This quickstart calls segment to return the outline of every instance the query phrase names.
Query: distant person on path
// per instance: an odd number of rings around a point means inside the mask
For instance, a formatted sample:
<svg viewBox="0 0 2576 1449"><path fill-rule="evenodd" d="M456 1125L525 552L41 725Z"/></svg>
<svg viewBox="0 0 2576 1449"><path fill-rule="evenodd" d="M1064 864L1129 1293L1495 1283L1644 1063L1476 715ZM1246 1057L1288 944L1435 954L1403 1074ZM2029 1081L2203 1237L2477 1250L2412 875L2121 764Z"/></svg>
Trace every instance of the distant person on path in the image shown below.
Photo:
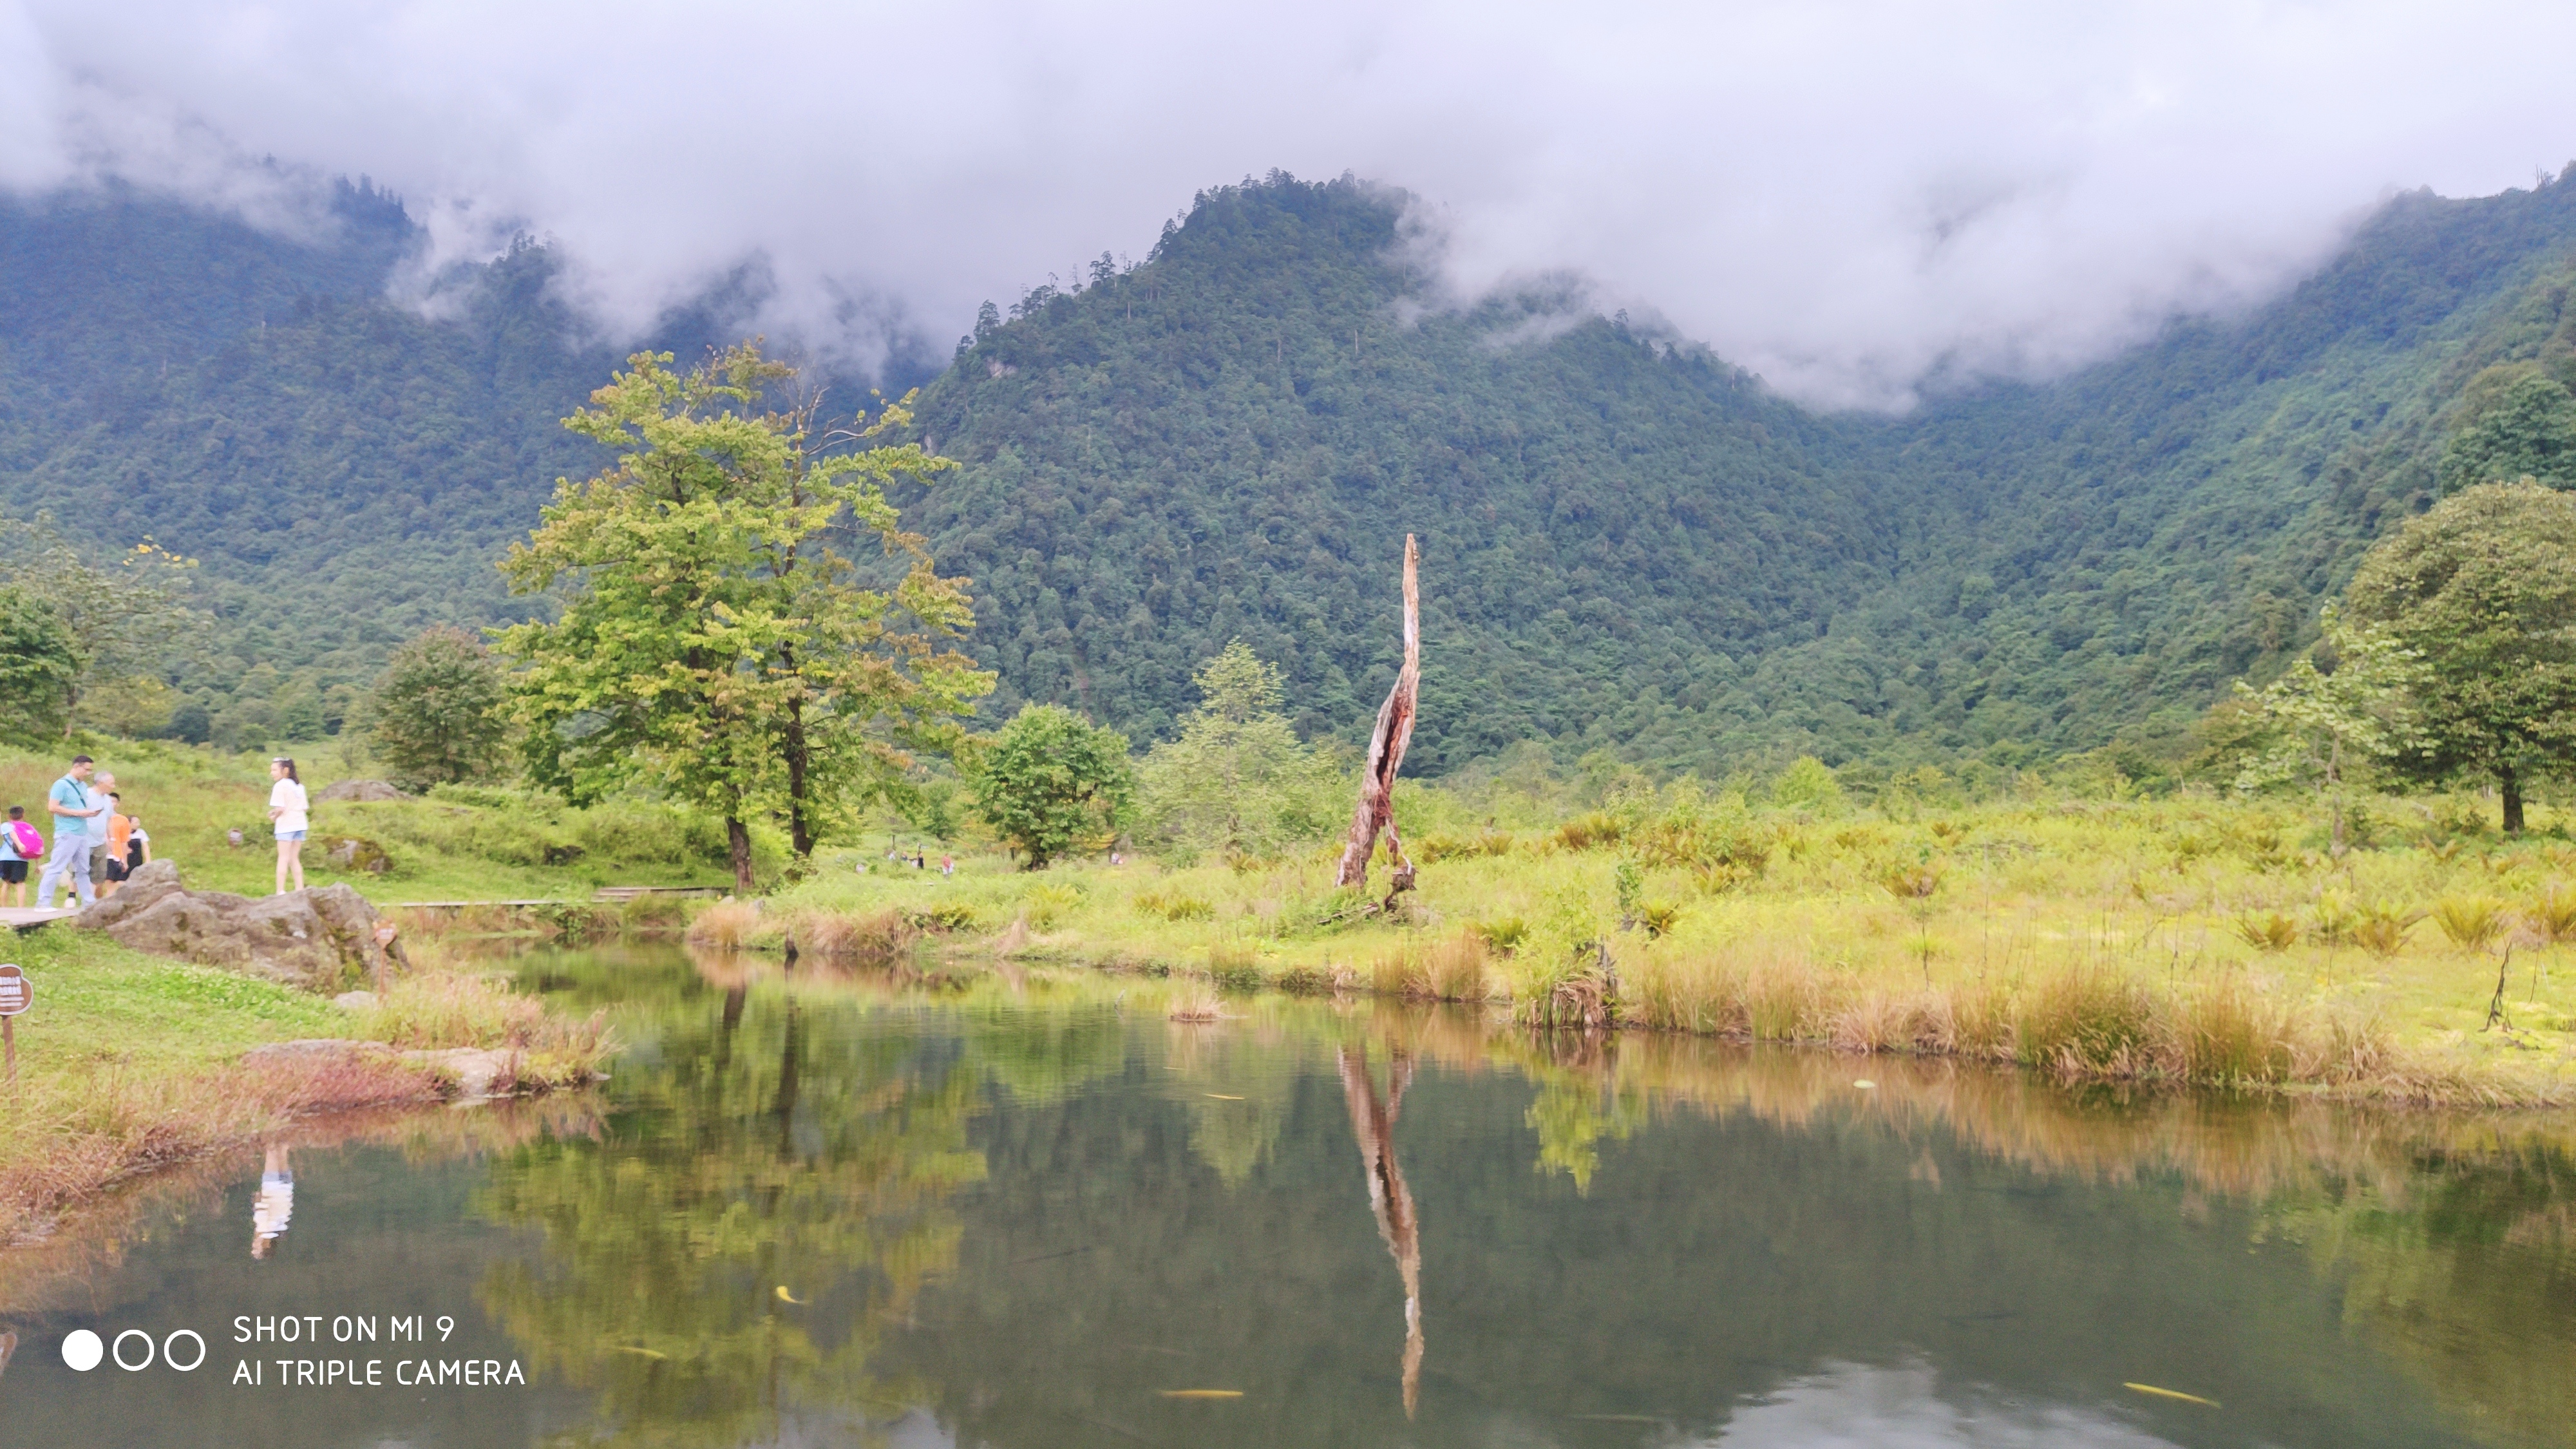
<svg viewBox="0 0 2576 1449"><path fill-rule="evenodd" d="M109 790L108 841L105 849L103 873L94 868L93 877L101 899L108 899L130 874L128 851L134 827L133 820L123 813L121 794Z"/></svg>
<svg viewBox="0 0 2576 1449"><path fill-rule="evenodd" d="M290 874L295 891L305 889L300 853L309 828L309 801L292 759L280 756L271 762L273 785L268 804L277 842L276 894L287 894Z"/></svg>
<svg viewBox="0 0 2576 1449"><path fill-rule="evenodd" d="M43 848L40 835L26 819L24 806L9 806L6 825L0 825L0 906L22 908L27 905L27 885L30 862L40 860Z"/></svg>
<svg viewBox="0 0 2576 1449"><path fill-rule="evenodd" d="M69 875L77 899L85 906L97 900L89 872L88 822L103 813L104 806L88 783L93 770L93 760L84 753L74 757L66 774L55 782L48 794L47 810L55 817L56 837L53 851L39 878L36 899L37 909L51 909L58 884Z"/></svg>
<svg viewBox="0 0 2576 1449"><path fill-rule="evenodd" d="M88 870L90 881L102 898L108 894L111 877L106 868L109 860L111 823L116 808L115 799L116 778L112 772L100 769L89 785L102 809L86 821L86 831L90 847Z"/></svg>
<svg viewBox="0 0 2576 1449"><path fill-rule="evenodd" d="M149 836L140 817L130 817L131 832L126 851L128 874L153 860Z"/></svg>
<svg viewBox="0 0 2576 1449"><path fill-rule="evenodd" d="M262 1178L253 1202L254 1236L251 1252L255 1260L268 1258L274 1241L289 1229L292 1214L294 1186L287 1145L279 1143L266 1146Z"/></svg>
<svg viewBox="0 0 2576 1449"><path fill-rule="evenodd" d="M953 854L943 854L942 873L944 878L951 877L955 874L955 865Z"/></svg>

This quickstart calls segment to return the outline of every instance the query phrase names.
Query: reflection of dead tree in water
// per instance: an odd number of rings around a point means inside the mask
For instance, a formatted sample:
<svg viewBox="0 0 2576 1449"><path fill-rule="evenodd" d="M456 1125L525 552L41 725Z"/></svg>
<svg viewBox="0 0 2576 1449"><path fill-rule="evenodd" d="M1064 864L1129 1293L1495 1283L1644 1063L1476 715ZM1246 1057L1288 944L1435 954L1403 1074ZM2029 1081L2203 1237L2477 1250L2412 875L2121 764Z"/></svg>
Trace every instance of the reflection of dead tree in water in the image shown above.
<svg viewBox="0 0 2576 1449"><path fill-rule="evenodd" d="M1392 1058L1388 1096L1381 1104L1369 1077L1364 1053L1345 1047L1339 1052L1339 1069L1355 1134L1363 1159L1372 1209L1384 1239L1397 1262L1405 1294L1406 1344L1402 1361L1402 1395L1408 1419L1414 1416L1424 1347L1420 1297L1420 1245L1414 1204L1397 1161L1392 1133L1412 1071L1410 1056L1400 1051Z"/></svg>
<svg viewBox="0 0 2576 1449"><path fill-rule="evenodd" d="M1391 907L1396 896L1414 887L1415 868L1404 855L1393 817L1391 791L1416 721L1419 678L1419 594L1417 580L1418 547L1412 534L1407 535L1404 562L1404 660L1392 690L1376 718L1357 806L1338 871L1337 884L1343 887L1365 887L1368 862L1380 833L1384 832L1392 865L1390 892L1381 910Z"/></svg>

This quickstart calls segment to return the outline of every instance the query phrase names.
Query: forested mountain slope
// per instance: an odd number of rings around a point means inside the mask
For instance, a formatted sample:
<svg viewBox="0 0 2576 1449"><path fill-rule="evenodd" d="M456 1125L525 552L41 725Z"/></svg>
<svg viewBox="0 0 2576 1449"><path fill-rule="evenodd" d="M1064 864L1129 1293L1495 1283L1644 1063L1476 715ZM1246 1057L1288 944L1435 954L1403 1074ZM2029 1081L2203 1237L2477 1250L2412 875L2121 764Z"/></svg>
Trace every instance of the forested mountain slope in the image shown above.
<svg viewBox="0 0 2576 1449"><path fill-rule="evenodd" d="M1984 387L1899 419L1805 413L1709 354L1543 293L1443 309L1396 240L1399 199L1358 183L1273 180L1208 192L1145 262L987 316L921 398L919 433L963 465L906 506L948 570L977 578L977 653L1004 676L989 713L1054 698L1151 737L1191 701L1190 669L1238 635L1284 666L1307 729L1354 733L1394 668L1396 559L1407 530L1425 541L1426 673L1420 765L1445 769L1529 737L1715 773L1811 750L1836 763L2039 759L2117 741L2159 750L2234 677L2295 649L2361 546L2425 501L2463 398L2517 364L2569 375L2576 193L2566 182L2469 202L2399 197L2319 276L2248 318L2178 324L2150 345L2052 385ZM391 645L429 621L489 622L518 612L489 566L563 474L586 475L603 459L556 424L615 362L549 297L550 256L530 245L448 284L434 319L383 296L415 233L389 197L344 187L329 230L301 243L132 194L0 205L0 501L109 549L149 536L195 557L221 619L212 655L175 679L230 738L309 736L330 728ZM723 333L713 308L662 329L683 353Z"/></svg>
<svg viewBox="0 0 2576 1449"><path fill-rule="evenodd" d="M1803 415L1707 355L1656 345L1600 318L1546 311L1543 299L1407 317L1410 276L1391 256L1393 203L1359 186L1280 182L1213 193L1134 271L1100 270L1080 294L1031 293L1007 323L991 318L919 404L922 433L965 466L911 509L945 566L973 574L983 601L982 653L1015 695L1062 699L1149 734L1193 702L1191 668L1238 635L1284 667L1307 728L1352 731L1373 710L1395 666L1396 563L1409 530L1425 547L1425 704L1415 748L1433 769L1531 738L1626 732L1670 702L1704 703L1745 657L1788 642L1893 579L1908 524L1847 434L1882 431Z"/></svg>
<svg viewBox="0 0 2576 1449"><path fill-rule="evenodd" d="M1357 719L1392 672L1395 540L1409 528L1426 537L1425 737L1431 760L1453 762L1532 735L1707 772L1795 750L1885 762L1980 755L2013 764L2121 740L2165 746L2232 678L2265 667L2312 634L2315 607L2370 538L2427 498L2451 403L2481 366L2566 352L2576 189L2564 183L2467 203L2408 195L2382 209L2335 264L2254 317L2176 325L2154 344L2050 386L1991 387L1899 420L1805 415L1707 355L1527 299L1458 313L1422 310L1394 239L1395 203L1360 185L1273 181L1210 192L1140 268L1099 272L1078 295L1030 294L1008 320L990 319L922 400L923 431L968 467L915 509L947 563L977 575L994 619L984 648L1012 688L1153 730L1186 700L1187 666L1238 633L1287 666L1314 725Z"/></svg>

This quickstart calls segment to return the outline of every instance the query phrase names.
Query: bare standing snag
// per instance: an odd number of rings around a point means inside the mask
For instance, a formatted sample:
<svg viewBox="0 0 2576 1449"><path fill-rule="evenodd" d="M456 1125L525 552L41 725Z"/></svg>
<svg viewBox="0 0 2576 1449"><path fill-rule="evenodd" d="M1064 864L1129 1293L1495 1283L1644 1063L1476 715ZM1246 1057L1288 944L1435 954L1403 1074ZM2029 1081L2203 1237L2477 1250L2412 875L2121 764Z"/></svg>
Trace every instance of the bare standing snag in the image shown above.
<svg viewBox="0 0 2576 1449"><path fill-rule="evenodd" d="M1358 803L1336 880L1343 887L1365 886L1368 861L1383 830L1393 866L1388 901L1414 886L1415 868L1404 855L1392 814L1391 790L1416 720L1419 677L1418 548L1414 535L1407 534L1404 561L1404 661L1389 696L1377 715Z"/></svg>

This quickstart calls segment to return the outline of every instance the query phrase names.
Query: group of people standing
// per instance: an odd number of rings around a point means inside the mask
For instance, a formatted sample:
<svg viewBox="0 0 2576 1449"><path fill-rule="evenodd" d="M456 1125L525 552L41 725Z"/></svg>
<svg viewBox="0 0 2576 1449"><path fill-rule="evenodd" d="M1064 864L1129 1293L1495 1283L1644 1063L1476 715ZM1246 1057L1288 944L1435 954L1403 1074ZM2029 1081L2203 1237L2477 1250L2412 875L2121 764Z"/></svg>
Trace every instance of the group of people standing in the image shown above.
<svg viewBox="0 0 2576 1449"><path fill-rule="evenodd" d="M0 896L10 905L24 906L29 868L42 859L33 905L48 910L66 879L83 906L107 895L152 857L150 837L139 818L126 812L112 773L97 771L91 756L75 755L67 772L48 792L46 807L55 836L50 854L46 855L42 836L22 806L9 806L7 826L0 828Z"/></svg>
<svg viewBox="0 0 2576 1449"><path fill-rule="evenodd" d="M92 756L79 753L49 791L45 807L55 836L49 856L37 823L28 820L25 806L10 806L0 828L0 906L25 907L30 866L42 863L32 902L37 909L52 909L58 890L66 880L83 907L113 894L120 884L153 858L150 837L139 817L126 812L112 773L97 770ZM272 785L268 810L278 847L276 890L280 894L305 888L300 851L309 829L309 801L292 759L281 757L271 761Z"/></svg>

